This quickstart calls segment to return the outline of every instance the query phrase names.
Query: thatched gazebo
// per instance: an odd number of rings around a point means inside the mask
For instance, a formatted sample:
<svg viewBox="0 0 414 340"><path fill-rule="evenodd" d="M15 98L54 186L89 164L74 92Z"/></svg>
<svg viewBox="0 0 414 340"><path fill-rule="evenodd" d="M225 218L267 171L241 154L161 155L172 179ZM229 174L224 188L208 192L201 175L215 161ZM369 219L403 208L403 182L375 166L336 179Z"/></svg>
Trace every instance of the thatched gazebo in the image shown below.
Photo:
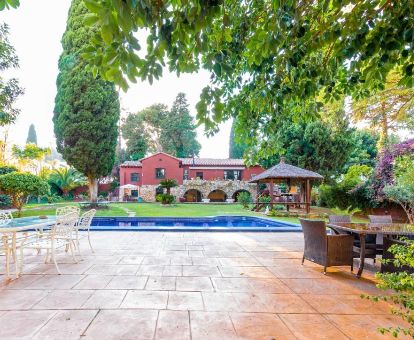
<svg viewBox="0 0 414 340"><path fill-rule="evenodd" d="M286 164L284 158L282 158L279 164L278 164L258 175L253 177L250 181L250 183L257 183L257 191L258 195L256 201L256 210L260 210L259 195L259 185L263 183L269 186L269 190L271 199L270 203L270 207L273 208L273 204L277 204L286 205L288 211L290 206L305 207L306 213L310 213L311 197L311 193L312 181L323 179L323 176L315 172L304 169L288 164ZM275 194L274 185L285 182L289 189L294 185L300 186L300 193L297 200L279 200L277 196L275 201ZM289 193L284 195L290 195Z"/></svg>

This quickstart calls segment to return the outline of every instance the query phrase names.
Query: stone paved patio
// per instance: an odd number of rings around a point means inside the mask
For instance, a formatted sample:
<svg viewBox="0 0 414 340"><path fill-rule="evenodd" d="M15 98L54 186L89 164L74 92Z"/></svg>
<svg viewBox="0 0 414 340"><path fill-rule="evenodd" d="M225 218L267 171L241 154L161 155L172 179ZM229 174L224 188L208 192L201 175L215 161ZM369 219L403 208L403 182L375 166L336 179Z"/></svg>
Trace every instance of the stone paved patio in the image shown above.
<svg viewBox="0 0 414 340"><path fill-rule="evenodd" d="M396 326L399 320L389 314L389 306L384 303L374 303L360 298L361 293L376 293L373 276L368 271L360 281L350 273L348 268L331 268L328 275L323 275L322 268L307 262L302 267L300 261L304 235L297 233L222 233L94 232L93 236L95 255L82 243L82 260L77 264L72 263L70 256L63 254L58 257L62 274L58 276L53 264L43 264L43 256L26 256L25 274L19 279L8 282L1 276L0 307L0 339L28 338L33 339L231 339L387 339L375 330L380 326Z"/></svg>

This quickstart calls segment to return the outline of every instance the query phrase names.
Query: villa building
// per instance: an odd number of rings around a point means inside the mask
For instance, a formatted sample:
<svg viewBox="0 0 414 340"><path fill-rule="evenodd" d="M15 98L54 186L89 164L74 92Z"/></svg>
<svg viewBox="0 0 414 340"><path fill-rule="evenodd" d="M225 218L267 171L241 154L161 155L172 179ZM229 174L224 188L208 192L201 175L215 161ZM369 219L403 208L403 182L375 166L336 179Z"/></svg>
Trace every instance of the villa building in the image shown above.
<svg viewBox="0 0 414 340"><path fill-rule="evenodd" d="M131 195L137 197L141 197L146 201L154 201L156 194L163 191L159 187L159 182L164 179L175 179L180 186L172 189L171 193L178 199L184 200L188 202L200 202L203 200L209 200L212 202L224 202L227 200L237 200L237 194L243 191L247 191L254 197L256 194L256 185L247 182L253 177L263 172L263 168L259 166L246 167L242 159L222 159L200 158L178 158L162 152L160 152L136 161L126 161L120 167L120 183L121 187L126 185L135 186L137 190L131 190Z"/></svg>

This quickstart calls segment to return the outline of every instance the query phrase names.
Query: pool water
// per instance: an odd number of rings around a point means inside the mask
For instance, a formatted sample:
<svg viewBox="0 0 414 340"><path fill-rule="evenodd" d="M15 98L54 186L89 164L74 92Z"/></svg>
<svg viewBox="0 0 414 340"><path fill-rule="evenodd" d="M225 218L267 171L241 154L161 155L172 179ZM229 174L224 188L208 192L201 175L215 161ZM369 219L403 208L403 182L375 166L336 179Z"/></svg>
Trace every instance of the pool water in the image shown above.
<svg viewBox="0 0 414 340"><path fill-rule="evenodd" d="M239 216L217 216L215 217L95 217L92 222L91 226L91 230L119 230L132 231L136 230L147 231L231 231L277 231L281 232L296 231L301 231L301 227L296 224L274 220L266 218Z"/></svg>

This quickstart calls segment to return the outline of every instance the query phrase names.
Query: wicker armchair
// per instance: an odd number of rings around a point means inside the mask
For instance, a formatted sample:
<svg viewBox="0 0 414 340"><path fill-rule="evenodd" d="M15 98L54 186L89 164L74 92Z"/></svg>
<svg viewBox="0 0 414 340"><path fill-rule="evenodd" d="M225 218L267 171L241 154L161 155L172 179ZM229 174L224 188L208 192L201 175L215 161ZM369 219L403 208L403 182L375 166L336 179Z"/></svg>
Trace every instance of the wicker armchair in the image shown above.
<svg viewBox="0 0 414 340"><path fill-rule="evenodd" d="M393 223L392 216L390 215L368 215L371 224L372 223Z"/></svg>
<svg viewBox="0 0 414 340"><path fill-rule="evenodd" d="M377 245L375 235L366 235L365 238L365 258L371 258L375 261L377 254L382 254L382 245ZM350 215L329 215L329 223L351 223L352 220ZM354 258L359 258L360 248L360 241L358 235L354 235L354 245L353 249L354 253ZM332 228L337 234L346 234L348 233Z"/></svg>
<svg viewBox="0 0 414 340"><path fill-rule="evenodd" d="M349 215L328 215L329 223L351 223L351 216Z"/></svg>
<svg viewBox="0 0 414 340"><path fill-rule="evenodd" d="M354 240L353 236L341 234L339 235L328 235L326 232L326 225L324 221L320 221L304 219L300 219L301 224L304 236L304 253L302 263L303 264L305 259L324 266L324 275L328 266L342 266L349 265L352 272L353 268L353 244Z"/></svg>

